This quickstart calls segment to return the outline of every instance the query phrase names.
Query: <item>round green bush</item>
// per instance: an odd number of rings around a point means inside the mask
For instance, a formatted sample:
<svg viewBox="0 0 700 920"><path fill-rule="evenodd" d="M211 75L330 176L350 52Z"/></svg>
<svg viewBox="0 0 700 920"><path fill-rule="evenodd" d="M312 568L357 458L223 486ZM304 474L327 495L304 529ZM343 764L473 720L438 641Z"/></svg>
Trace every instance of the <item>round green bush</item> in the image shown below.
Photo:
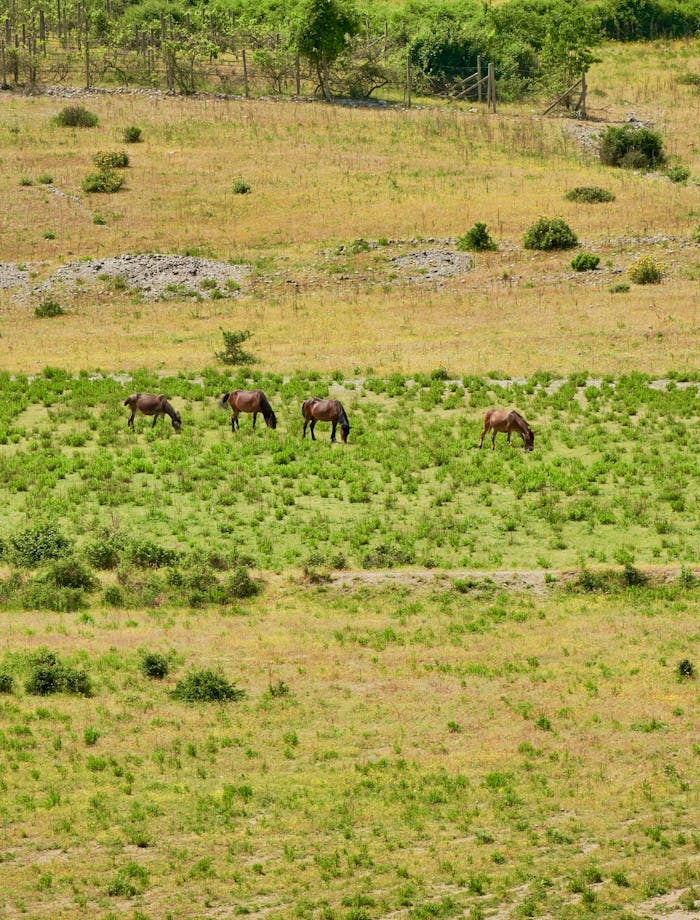
<svg viewBox="0 0 700 920"><path fill-rule="evenodd" d="M135 126L129 126L124 129L122 136L123 142L128 143L138 143L142 141L142 128Z"/></svg>
<svg viewBox="0 0 700 920"><path fill-rule="evenodd" d="M236 687L235 683L229 682L220 672L216 672L209 669L194 669L183 680L179 681L172 693L174 699L188 702L233 701L242 699L246 692Z"/></svg>
<svg viewBox="0 0 700 920"><path fill-rule="evenodd" d="M246 180L242 179L238 179L234 181L233 188L233 192L236 194L247 194L251 192L251 186Z"/></svg>
<svg viewBox="0 0 700 920"><path fill-rule="evenodd" d="M101 171L106 171L125 168L129 167L129 157L127 153L122 151L100 151L94 155L93 160L94 165Z"/></svg>
<svg viewBox="0 0 700 920"><path fill-rule="evenodd" d="M62 315L64 314L64 310L56 300L49 299L36 306L34 310L35 316L39 318L50 318Z"/></svg>
<svg viewBox="0 0 700 920"><path fill-rule="evenodd" d="M600 261L600 257L596 255L588 253L578 253L572 260L571 265L574 270L581 272L594 270L597 268Z"/></svg>
<svg viewBox="0 0 700 920"><path fill-rule="evenodd" d="M167 656L157 653L144 653L141 663L141 671L147 677L155 679L163 679L169 672L169 662Z"/></svg>
<svg viewBox="0 0 700 920"><path fill-rule="evenodd" d="M88 174L83 181L81 185L82 190L87 193L114 193L120 190L124 182L123 176L113 170L101 170L97 172Z"/></svg>
<svg viewBox="0 0 700 920"><path fill-rule="evenodd" d="M95 127L98 123L98 117L83 106L74 105L65 107L56 116L54 121L57 125L65 127L79 127L84 128Z"/></svg>
<svg viewBox="0 0 700 920"><path fill-rule="evenodd" d="M602 164L625 168L642 169L654 169L664 165L666 160L661 137L659 133L648 128L629 125L622 126L608 126L601 135L599 156Z"/></svg>
<svg viewBox="0 0 700 920"><path fill-rule="evenodd" d="M33 568L46 560L56 559L68 555L72 552L72 543L53 525L48 524L29 527L10 536L7 543L6 555L12 563L18 566L29 568Z"/></svg>
<svg viewBox="0 0 700 920"><path fill-rule="evenodd" d="M238 599L242 599L255 596L260 590L260 586L250 575L247 569L243 566L239 566L226 581L226 589L229 596Z"/></svg>
<svg viewBox="0 0 700 920"><path fill-rule="evenodd" d="M680 680L693 678L695 674L695 668L693 664L689 659L685 658L679 662L676 669L678 677Z"/></svg>
<svg viewBox="0 0 700 920"><path fill-rule="evenodd" d="M547 218L541 217L527 230L523 238L523 245L525 249L546 251L563 250L575 247L578 243L578 238L562 218Z"/></svg>
<svg viewBox="0 0 700 920"><path fill-rule="evenodd" d="M6 672L0 671L0 693L9 694L13 692L14 686L14 679L12 675Z"/></svg>
<svg viewBox="0 0 700 920"><path fill-rule="evenodd" d="M488 232L487 225L482 222L476 222L472 228L463 236L458 239L457 248L463 251L493 251L497 249L497 245Z"/></svg>
<svg viewBox="0 0 700 920"><path fill-rule="evenodd" d="M614 201L615 197L613 193L606 189L595 186L582 186L575 187L567 192L564 196L566 200L579 203L601 203Z"/></svg>
<svg viewBox="0 0 700 920"><path fill-rule="evenodd" d="M98 581L91 569L76 557L67 557L54 561L49 567L46 576L47 580L58 587L77 588L90 591L97 587Z"/></svg>

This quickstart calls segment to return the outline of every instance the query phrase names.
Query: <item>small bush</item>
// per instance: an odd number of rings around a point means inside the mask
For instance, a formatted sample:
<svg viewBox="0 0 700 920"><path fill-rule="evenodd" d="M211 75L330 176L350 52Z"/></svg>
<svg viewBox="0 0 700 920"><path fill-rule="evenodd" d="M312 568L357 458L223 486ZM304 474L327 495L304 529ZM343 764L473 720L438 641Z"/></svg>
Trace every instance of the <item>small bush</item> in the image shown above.
<svg viewBox="0 0 700 920"><path fill-rule="evenodd" d="M93 217L92 223L99 226L103 226L107 224L107 221L105 217L101 215L96 213Z"/></svg>
<svg viewBox="0 0 700 920"><path fill-rule="evenodd" d="M34 185L34 180L27 176L22 176L20 179L20 186L25 187L30 187Z"/></svg>
<svg viewBox="0 0 700 920"><path fill-rule="evenodd" d="M48 230L50 231L45 231L42 235L44 239L48 240L52 240L56 239L56 233L53 231Z"/></svg>
<svg viewBox="0 0 700 920"><path fill-rule="evenodd" d="M120 559L120 554L124 545L124 541L118 537L109 535L97 539L87 544L83 551L87 562L93 567L99 570L110 570L114 569L119 565Z"/></svg>
<svg viewBox="0 0 700 920"><path fill-rule="evenodd" d="M260 590L260 586L250 575L247 569L243 566L238 566L226 581L226 591L229 596L238 599L243 599L255 596Z"/></svg>
<svg viewBox="0 0 700 920"><path fill-rule="evenodd" d="M53 185L53 179L52 175L48 174L43 174L37 178L38 184L49 185Z"/></svg>
<svg viewBox="0 0 700 920"><path fill-rule="evenodd" d="M144 540L142 541L133 541L126 547L125 555L130 564L145 568L158 568L174 564L178 558L178 552L161 546L152 541Z"/></svg>
<svg viewBox="0 0 700 920"><path fill-rule="evenodd" d="M13 692L14 686L14 679L12 675L6 672L0 671L0 693L5 694L9 694Z"/></svg>
<svg viewBox="0 0 700 920"><path fill-rule="evenodd" d="M676 81L678 84L696 86L700 87L700 74L694 73L685 73L687 74L682 74L677 77Z"/></svg>
<svg viewBox="0 0 700 920"><path fill-rule="evenodd" d="M120 174L113 170L100 170L85 177L81 185L82 190L87 193L115 193L121 189L125 180Z"/></svg>
<svg viewBox="0 0 700 920"><path fill-rule="evenodd" d="M695 668L693 664L689 659L685 658L680 661L677 666L676 669L679 680L692 679L695 674Z"/></svg>
<svg viewBox="0 0 700 920"><path fill-rule="evenodd" d="M623 282L612 284L609 288L608 287L609 292L614 294L617 293L625 293L629 292L630 288L629 284Z"/></svg>
<svg viewBox="0 0 700 920"><path fill-rule="evenodd" d="M599 256L588 253L579 253L572 259L571 266L576 271L582 272L594 270L598 267L600 260Z"/></svg>
<svg viewBox="0 0 700 920"><path fill-rule="evenodd" d="M63 557L72 553L72 544L54 525L38 525L33 527L29 527L11 536L8 541L6 553L10 561L16 565L28 568L33 568L44 561Z"/></svg>
<svg viewBox="0 0 700 920"><path fill-rule="evenodd" d="M109 585L103 590L102 598L105 604L112 607L123 607L125 604L125 598L123 589L118 585Z"/></svg>
<svg viewBox="0 0 700 920"><path fill-rule="evenodd" d="M143 654L141 665L141 672L147 677L154 679L163 679L169 672L169 662L167 656L157 653L147 653Z"/></svg>
<svg viewBox="0 0 700 920"><path fill-rule="evenodd" d="M610 202L615 200L615 195L607 189L595 186L590 187L586 186L576 187L568 191L564 196L566 200L579 203L603 203Z"/></svg>
<svg viewBox="0 0 700 920"><path fill-rule="evenodd" d="M108 894L113 897L131 898L143 893L148 886L149 878L147 870L143 867L134 862L130 862L118 871L108 887Z"/></svg>
<svg viewBox="0 0 700 920"><path fill-rule="evenodd" d="M689 169L687 167L679 166L669 167L665 173L669 180L678 184L685 184L689 179L691 174Z"/></svg>
<svg viewBox="0 0 700 920"><path fill-rule="evenodd" d="M126 168L129 166L129 157L127 153L122 151L100 151L94 155L93 160L94 165L101 171L107 171Z"/></svg>
<svg viewBox="0 0 700 920"><path fill-rule="evenodd" d="M57 612L73 612L87 605L83 589L67 587L58 587L44 576L40 576L29 583L20 593L20 601L24 610L51 610Z"/></svg>
<svg viewBox="0 0 700 920"><path fill-rule="evenodd" d="M242 179L238 179L234 181L233 188L233 192L240 195L249 194L251 191L251 186L246 180Z"/></svg>
<svg viewBox="0 0 700 920"><path fill-rule="evenodd" d="M61 692L87 697L91 697L94 693L89 677L85 671L62 663L56 654L47 649L41 649L32 656L31 670L25 685L26 693L43 696Z"/></svg>
<svg viewBox="0 0 700 920"><path fill-rule="evenodd" d="M232 332L221 329L222 334L224 341L224 350L220 352L215 352L215 356L224 363L230 365L247 365L256 363L257 359L251 354L247 352L241 347L244 342L251 338L252 333L247 330Z"/></svg>
<svg viewBox="0 0 700 920"><path fill-rule="evenodd" d="M50 318L62 315L64 314L64 310L56 300L49 299L37 305L34 310L35 316L39 318Z"/></svg>
<svg viewBox="0 0 700 920"><path fill-rule="evenodd" d="M523 238L523 245L525 249L547 251L568 249L575 247L578 243L578 238L562 218L539 218L526 232Z"/></svg>
<svg viewBox="0 0 700 920"><path fill-rule="evenodd" d="M135 126L127 126L122 133L122 139L124 143L138 143L142 141L142 128Z"/></svg>
<svg viewBox="0 0 700 920"><path fill-rule="evenodd" d="M600 149L600 159L603 164L624 168L641 169L655 169L664 165L666 160L661 137L658 132L643 127L639 128L631 125L607 127L601 136Z"/></svg>
<svg viewBox="0 0 700 920"><path fill-rule="evenodd" d="M463 251L493 251L497 249L497 245L488 232L487 225L482 222L476 222L474 226L463 236L458 239L457 248Z"/></svg>
<svg viewBox="0 0 700 920"><path fill-rule="evenodd" d="M77 127L86 128L95 127L98 123L98 117L84 107L75 105L66 107L57 114L54 120L55 124L65 127Z"/></svg>
<svg viewBox="0 0 700 920"><path fill-rule="evenodd" d="M663 274L661 267L655 261L651 256L643 256L631 265L628 269L627 273L631 281L637 284L643 285L650 284L658 284L662 280Z"/></svg>
<svg viewBox="0 0 700 920"><path fill-rule="evenodd" d="M97 587L98 581L91 569L76 557L67 557L55 561L50 566L45 576L47 581L58 587L77 588L89 591Z"/></svg>
<svg viewBox="0 0 700 920"><path fill-rule="evenodd" d="M188 674L183 680L179 681L172 693L172 697L177 700L189 702L228 701L236 701L244 698L245 692L229 681L220 673L207 669L196 669Z"/></svg>

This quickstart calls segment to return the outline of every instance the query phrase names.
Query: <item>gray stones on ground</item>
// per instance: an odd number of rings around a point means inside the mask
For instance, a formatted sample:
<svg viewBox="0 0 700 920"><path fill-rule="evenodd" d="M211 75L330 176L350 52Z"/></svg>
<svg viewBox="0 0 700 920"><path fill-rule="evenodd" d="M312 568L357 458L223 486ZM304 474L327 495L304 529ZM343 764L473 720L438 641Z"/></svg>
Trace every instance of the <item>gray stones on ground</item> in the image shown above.
<svg viewBox="0 0 700 920"><path fill-rule="evenodd" d="M199 299L208 299L237 296L250 271L249 266L197 257L159 254L141 254L71 262L60 267L47 278L32 287L32 294L48 293L59 286L72 291L78 286L101 283L136 292L146 301L192 297ZM28 287L29 270L10 264L0 262L0 288Z"/></svg>
<svg viewBox="0 0 700 920"><path fill-rule="evenodd" d="M406 280L415 281L438 281L471 271L473 264L473 258L465 253L446 249L427 249L392 258L390 262L393 266L408 275Z"/></svg>

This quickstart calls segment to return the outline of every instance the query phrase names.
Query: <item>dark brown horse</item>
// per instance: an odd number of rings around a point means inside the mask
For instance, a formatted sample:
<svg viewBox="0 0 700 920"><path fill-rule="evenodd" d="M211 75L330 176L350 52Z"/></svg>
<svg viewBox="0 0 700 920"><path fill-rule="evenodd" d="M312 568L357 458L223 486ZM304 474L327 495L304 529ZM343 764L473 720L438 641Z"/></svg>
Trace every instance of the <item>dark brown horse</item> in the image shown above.
<svg viewBox="0 0 700 920"><path fill-rule="evenodd" d="M277 420L274 412L264 393L260 390L251 391L243 390L235 390L224 394L221 398L222 407L230 406L232 410L231 426L233 431L240 427L238 417L240 412L253 413L253 428L255 428L257 414L261 412L267 426L272 429L276 428Z"/></svg>
<svg viewBox="0 0 700 920"><path fill-rule="evenodd" d="M129 396L124 402L124 406L128 406L132 412L127 425L134 428L134 418L137 411L148 416L154 416L153 426L154 428L160 416L167 415L171 418L173 428L178 432L181 428L181 416L171 405L165 396L159 395L136 393Z"/></svg>
<svg viewBox="0 0 700 920"><path fill-rule="evenodd" d="M498 432L507 432L507 439L510 444L511 434L514 431L520 434L523 439L525 450L531 451L534 447L534 434L530 427L523 417L515 410L504 410L491 408L487 411L484 418L484 425L479 446L481 449L484 438L488 431L492 430L492 449L495 449L495 437Z"/></svg>
<svg viewBox="0 0 700 920"><path fill-rule="evenodd" d="M315 441L314 428L317 421L328 421L332 422L331 441L335 443L336 427L340 425L342 441L346 443L350 429L350 425L343 406L337 399L323 399L316 397L311 397L302 403L302 414L304 418L303 432L302 437L306 434L307 426L310 422L311 437Z"/></svg>

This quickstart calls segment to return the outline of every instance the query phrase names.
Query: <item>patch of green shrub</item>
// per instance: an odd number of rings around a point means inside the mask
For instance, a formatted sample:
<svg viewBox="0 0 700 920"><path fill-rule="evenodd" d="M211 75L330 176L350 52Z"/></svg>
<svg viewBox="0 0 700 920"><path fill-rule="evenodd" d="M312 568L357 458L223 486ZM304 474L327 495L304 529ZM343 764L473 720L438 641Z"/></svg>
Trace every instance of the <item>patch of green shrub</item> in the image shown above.
<svg viewBox="0 0 700 920"><path fill-rule="evenodd" d="M115 193L122 188L125 179L120 174L113 170L100 170L85 177L81 184L82 190L87 193Z"/></svg>
<svg viewBox="0 0 700 920"><path fill-rule="evenodd" d="M64 314L64 310L58 302L52 299L49 299L37 305L34 310L35 316L39 318L50 318L62 315Z"/></svg>
<svg viewBox="0 0 700 920"><path fill-rule="evenodd" d="M93 160L94 165L101 171L107 171L126 168L129 166L129 157L127 153L122 151L100 151L94 155Z"/></svg>
<svg viewBox="0 0 700 920"><path fill-rule="evenodd" d="M600 261L600 257L596 255L588 253L579 253L572 259L571 266L576 271L582 272L594 270L597 268Z"/></svg>
<svg viewBox="0 0 700 920"><path fill-rule="evenodd" d="M95 127L98 123L98 117L83 106L75 105L65 107L55 116L54 123L63 127L77 127L86 128Z"/></svg>
<svg viewBox="0 0 700 920"><path fill-rule="evenodd" d="M641 169L655 169L664 165L666 161L661 137L659 133L648 128L625 125L623 126L608 126L601 135L599 156L603 164L624 168Z"/></svg>
<svg viewBox="0 0 700 920"><path fill-rule="evenodd" d="M679 184L686 184L692 172L687 167L679 166L674 167L670 167L665 171L665 175L674 183Z"/></svg>
<svg viewBox="0 0 700 920"><path fill-rule="evenodd" d="M523 245L525 249L547 251L569 249L578 245L578 240L575 234L562 218L546 218L542 217L529 227L523 238Z"/></svg>
<svg viewBox="0 0 700 920"><path fill-rule="evenodd" d="M259 593L260 589L260 585L251 576L247 569L243 566L238 566L226 581L225 587L227 594L231 597L238 599L243 599L252 597Z"/></svg>
<svg viewBox="0 0 700 920"><path fill-rule="evenodd" d="M0 693L5 694L9 694L13 692L14 686L14 679L12 675L7 672L0 671Z"/></svg>
<svg viewBox="0 0 700 920"><path fill-rule="evenodd" d="M20 601L24 610L51 610L57 612L73 612L87 605L84 591L78 588L58 587L42 576L28 584L20 593Z"/></svg>
<svg viewBox="0 0 700 920"><path fill-rule="evenodd" d="M472 228L463 236L458 239L457 248L463 251L494 251L498 248L496 243L491 237L488 231L486 223L481 222L476 222Z"/></svg>
<svg viewBox="0 0 700 920"><path fill-rule="evenodd" d="M93 688L89 677L85 671L66 664L60 660L56 654L47 649L41 649L32 656L30 673L25 683L25 689L28 694L43 696L61 692L86 697L93 697Z"/></svg>
<svg viewBox="0 0 700 920"><path fill-rule="evenodd" d="M134 565L145 568L158 568L174 564L178 558L178 553L174 550L169 549L149 540L134 540L125 547L125 556L128 562Z"/></svg>
<svg viewBox="0 0 700 920"><path fill-rule="evenodd" d="M57 560L50 565L45 576L46 580L58 587L77 588L89 591L97 587L99 582L90 568L77 557L66 557Z"/></svg>
<svg viewBox="0 0 700 920"><path fill-rule="evenodd" d="M221 330L224 341L224 349L220 352L215 352L215 357L227 365L247 365L256 363L257 359L253 355L242 348L242 344L253 336L249 330L233 331Z"/></svg>
<svg viewBox="0 0 700 920"><path fill-rule="evenodd" d="M242 195L251 193L251 185L246 180L242 179L235 179L233 186L233 190L234 194Z"/></svg>
<svg viewBox="0 0 700 920"><path fill-rule="evenodd" d="M124 143L138 143L142 141L142 130L139 126L128 126L123 130L122 139Z"/></svg>
<svg viewBox="0 0 700 920"><path fill-rule="evenodd" d="M21 567L32 568L47 560L60 558L71 554L73 545L54 525L48 524L28 527L10 536L7 542L6 556L14 564Z"/></svg>
<svg viewBox="0 0 700 920"><path fill-rule="evenodd" d="M118 871L108 887L108 894L113 897L131 898L144 892L148 885L149 878L147 870L143 867L134 862L130 862Z"/></svg>
<svg viewBox="0 0 700 920"><path fill-rule="evenodd" d="M142 657L140 668L144 676L154 679L163 679L169 672L170 667L168 657L164 654L145 652Z"/></svg>
<svg viewBox="0 0 700 920"><path fill-rule="evenodd" d="M657 284L661 282L663 276L663 272L661 268L651 256L643 256L631 265L628 269L627 273L630 280L637 284L643 285L650 284Z"/></svg>
<svg viewBox="0 0 700 920"><path fill-rule="evenodd" d="M53 184L53 179L52 175L48 174L41 174L37 180L39 184L48 185Z"/></svg>
<svg viewBox="0 0 700 920"><path fill-rule="evenodd" d="M84 548L83 553L89 565L99 570L111 570L118 567L120 560L120 555L124 547L124 541L121 537L114 535L107 535L98 538L88 543Z"/></svg>
<svg viewBox="0 0 700 920"><path fill-rule="evenodd" d="M603 203L610 202L615 200L615 195L607 189L595 186L582 186L575 187L567 192L564 196L566 200L579 203Z"/></svg>
<svg viewBox="0 0 700 920"><path fill-rule="evenodd" d="M630 288L629 284L624 282L620 282L612 285L608 288L608 291L613 294L618 293L625 293L629 292Z"/></svg>
<svg viewBox="0 0 700 920"><path fill-rule="evenodd" d="M171 695L175 699L187 702L200 702L219 701L224 702L242 700L245 696L245 692L227 679L221 673L208 669L194 669L184 679L178 682Z"/></svg>
<svg viewBox="0 0 700 920"><path fill-rule="evenodd" d="M688 659L684 658L677 665L676 669L679 680L692 679L695 675L695 668L692 662Z"/></svg>

